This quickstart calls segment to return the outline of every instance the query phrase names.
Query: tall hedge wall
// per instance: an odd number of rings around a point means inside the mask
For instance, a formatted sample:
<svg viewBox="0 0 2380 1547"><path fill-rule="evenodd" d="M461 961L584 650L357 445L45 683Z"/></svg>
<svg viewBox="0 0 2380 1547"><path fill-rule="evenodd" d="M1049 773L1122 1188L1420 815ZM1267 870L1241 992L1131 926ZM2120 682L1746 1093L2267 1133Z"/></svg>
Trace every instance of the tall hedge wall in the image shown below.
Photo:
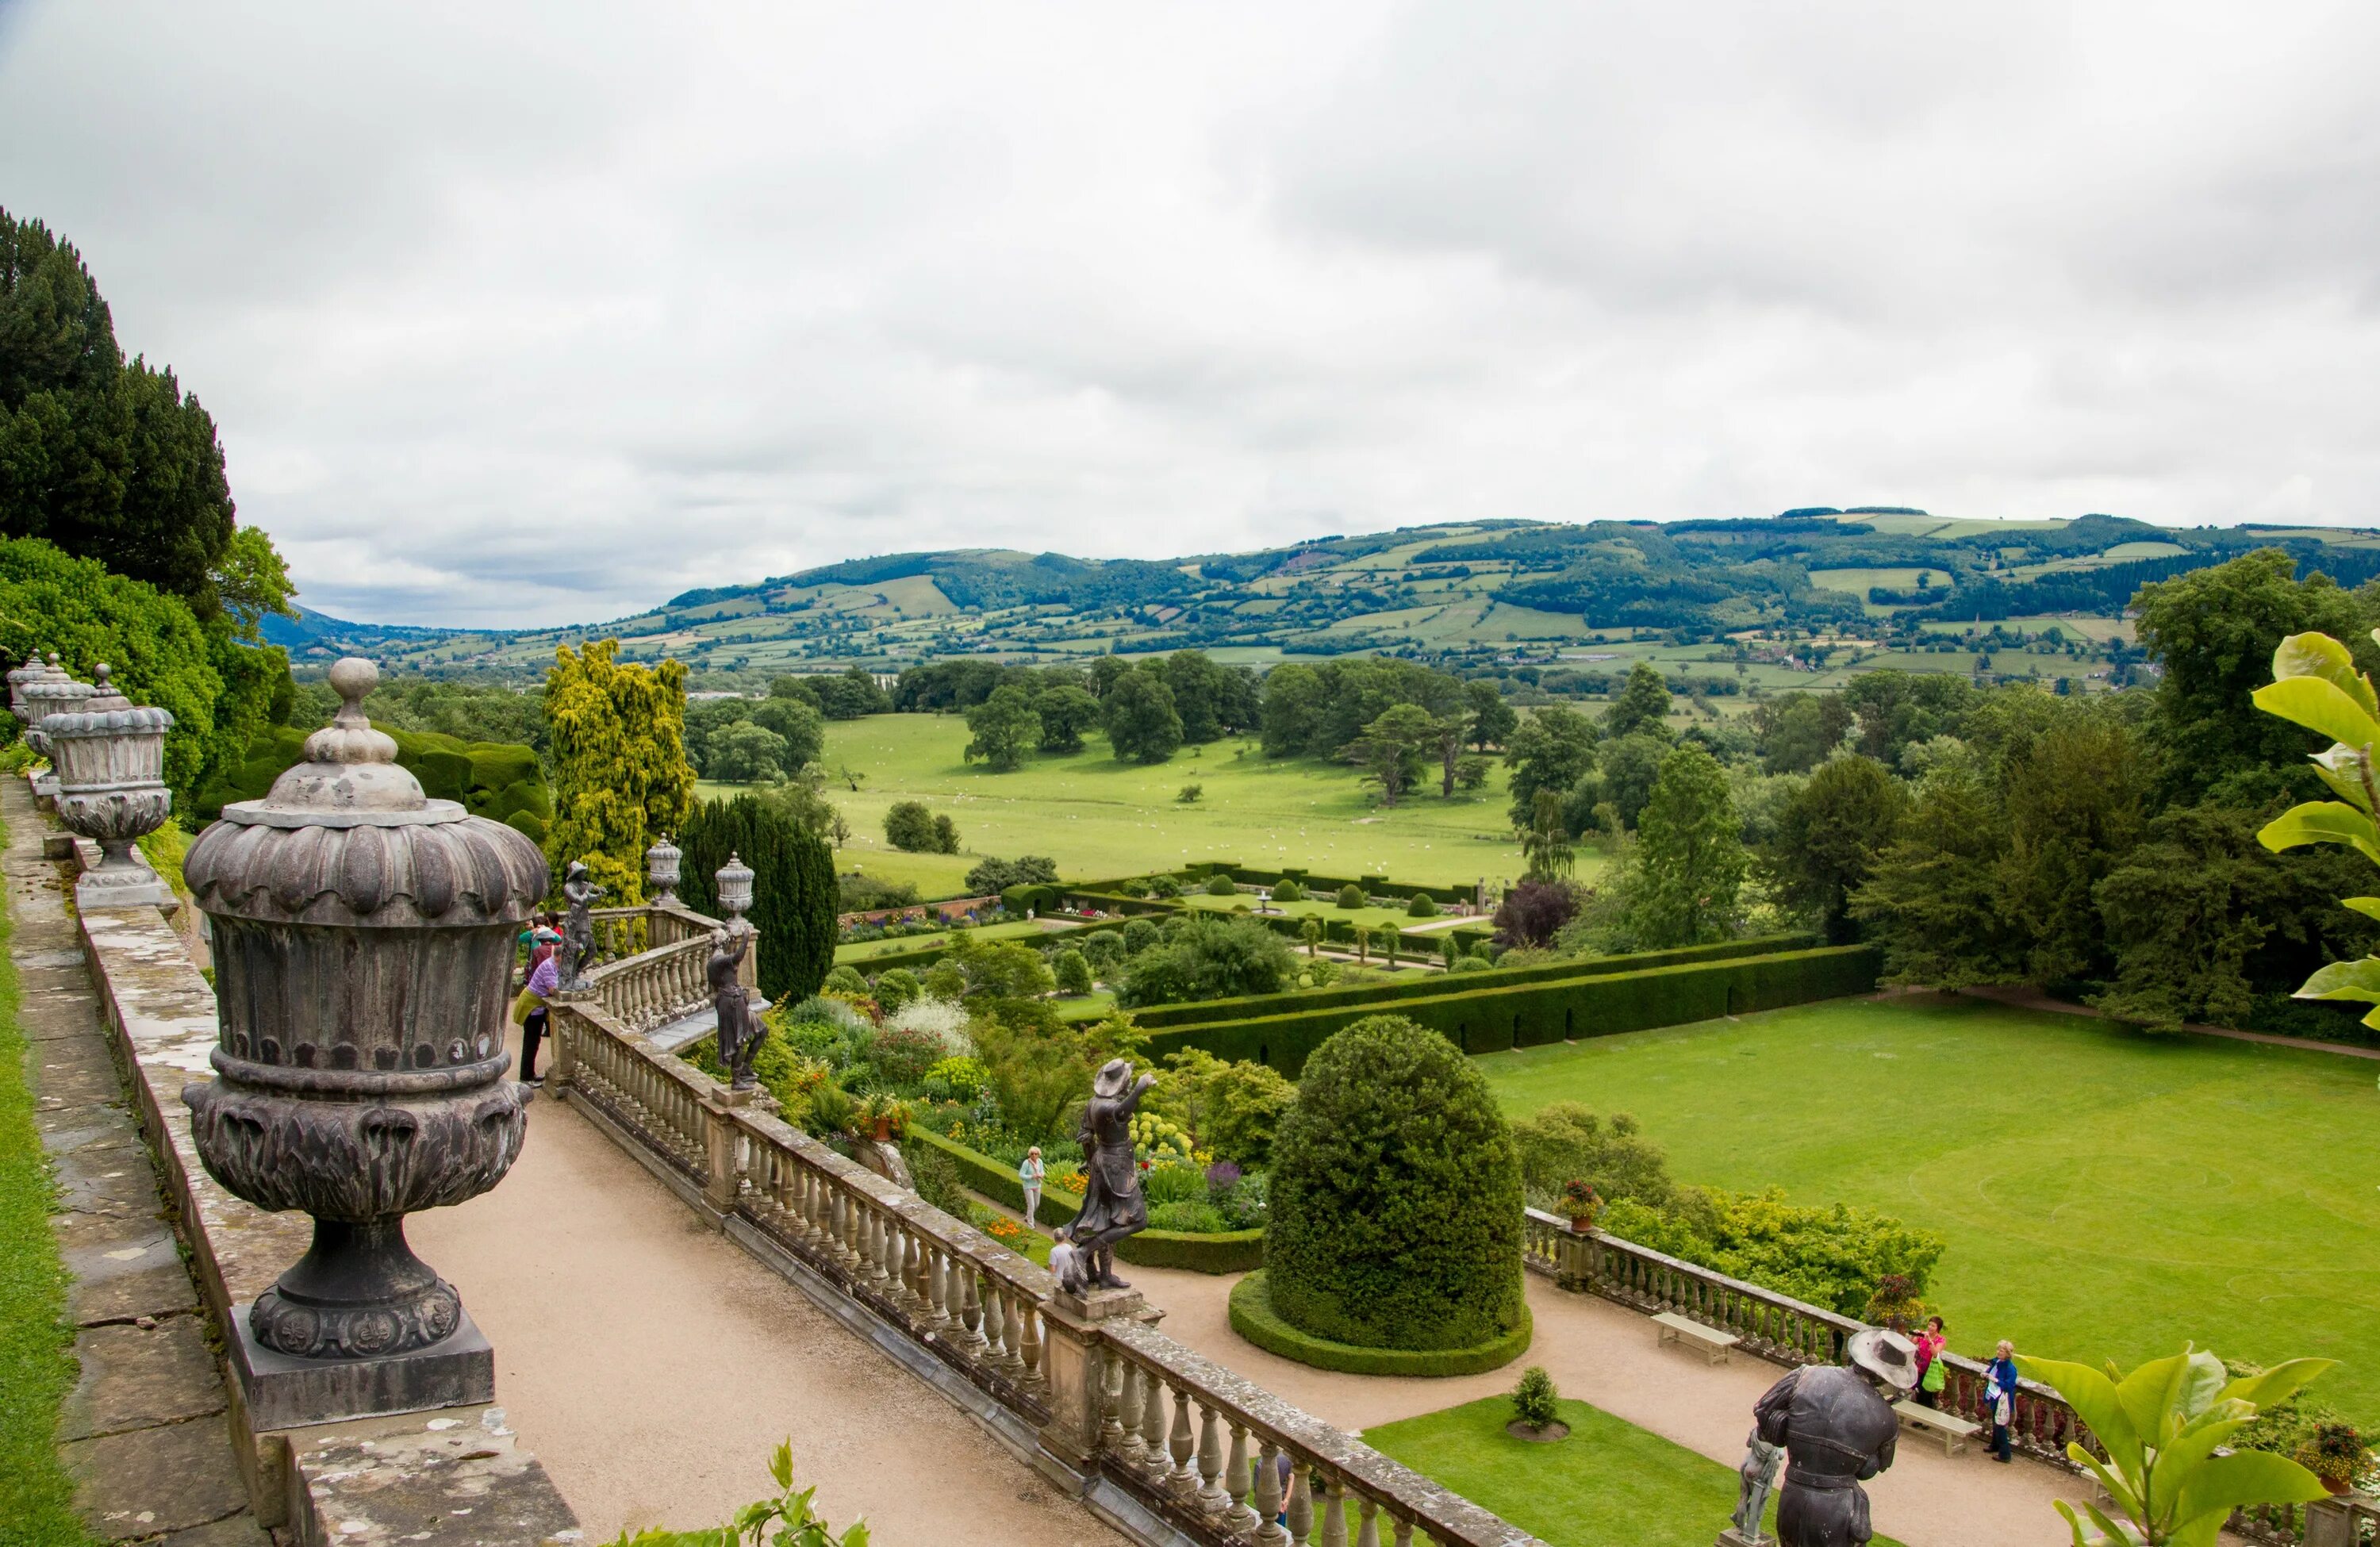
<svg viewBox="0 0 2380 1547"><path fill-rule="evenodd" d="M832 966L838 935L838 894L832 852L824 840L795 824L780 807L746 793L730 800L699 802L677 842L682 851L682 893L690 908L719 918L714 873L735 854L755 872L754 899L748 917L759 933L760 991L771 1001L798 1000L817 993Z"/></svg>
<svg viewBox="0 0 2380 1547"><path fill-rule="evenodd" d="M1873 992L1879 966L1873 946L1854 945L1787 952L1741 958L1449 993L1393 1002L1394 1012L1438 1030L1469 1054L1679 1024ZM1361 1005L1167 1028L1148 1039L1151 1062L1181 1049L1199 1048L1223 1058L1264 1061L1295 1078L1311 1053L1332 1033L1375 1012L1372 1005ZM1467 976L1433 981L1432 986L1476 981Z"/></svg>
<svg viewBox="0 0 2380 1547"><path fill-rule="evenodd" d="M1155 1006L1135 1012L1136 1024L1147 1029L1180 1027L1352 1006L1395 1005L1406 1000L1437 997L1448 993L1457 981L1435 975L1402 981ZM1461 977L1459 983L1463 993L1785 952L1815 945L1815 936L1798 933L1760 937L1678 949L1490 970Z"/></svg>
<svg viewBox="0 0 2380 1547"><path fill-rule="evenodd" d="M397 763L413 773L430 798L462 803L471 814L504 822L542 846L552 814L551 795L535 750L528 745L466 741L441 733L407 731L379 725L397 744ZM305 729L268 725L250 739L241 761L224 769L197 796L197 811L204 820L214 820L225 804L264 798L281 773L304 760Z"/></svg>

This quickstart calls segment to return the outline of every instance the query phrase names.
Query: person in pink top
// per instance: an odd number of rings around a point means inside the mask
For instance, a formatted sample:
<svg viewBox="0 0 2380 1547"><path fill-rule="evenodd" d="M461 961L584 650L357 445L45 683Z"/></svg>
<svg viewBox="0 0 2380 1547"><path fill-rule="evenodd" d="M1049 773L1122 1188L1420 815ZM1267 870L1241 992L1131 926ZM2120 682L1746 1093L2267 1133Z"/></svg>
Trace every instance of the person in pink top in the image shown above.
<svg viewBox="0 0 2380 1547"><path fill-rule="evenodd" d="M1947 1339L1944 1319L1938 1314L1928 1317L1924 1330L1915 1339L1918 1381L1915 1400L1929 1407L1937 1407L1939 1395L1947 1383L1948 1366L1941 1372L1935 1372L1932 1367L1946 1348Z"/></svg>

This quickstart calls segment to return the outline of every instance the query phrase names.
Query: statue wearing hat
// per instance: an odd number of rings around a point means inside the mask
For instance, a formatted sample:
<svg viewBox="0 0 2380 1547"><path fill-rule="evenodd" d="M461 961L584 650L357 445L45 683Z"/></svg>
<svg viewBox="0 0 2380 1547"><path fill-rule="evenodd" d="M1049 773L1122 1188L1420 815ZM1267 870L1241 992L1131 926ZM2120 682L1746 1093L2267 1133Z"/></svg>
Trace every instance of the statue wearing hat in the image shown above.
<svg viewBox="0 0 2380 1547"><path fill-rule="evenodd" d="M1130 1061L1118 1057L1106 1064L1095 1077L1092 1098L1084 1111L1078 1136L1086 1159L1087 1188L1084 1205L1072 1228L1081 1275L1091 1287L1122 1288L1129 1286L1113 1273L1113 1243L1148 1226L1148 1213L1134 1152L1130 1122L1142 1097L1156 1082L1154 1076L1143 1075L1134 1080Z"/></svg>
<svg viewBox="0 0 2380 1547"><path fill-rule="evenodd" d="M1914 1344L1896 1332L1870 1328L1852 1335L1847 1347L1850 1367L1809 1366L1794 1370L1777 1382L1755 1404L1752 1450L1743 1469L1744 1493L1730 1536L1744 1541L1758 1541L1758 1513L1773 1467L1773 1446L1786 1452L1786 1467L1776 1522L1780 1547L1859 1547L1872 1537L1868 1499L1858 1483L1891 1467L1899 1425L1890 1399L1914 1388L1917 1373ZM1755 1468L1755 1456L1769 1465Z"/></svg>
<svg viewBox="0 0 2380 1547"><path fill-rule="evenodd" d="M558 964L560 987L568 991L586 987L583 974L595 951L590 908L593 903L607 894L605 889L594 883L586 864L574 860L568 868L562 889L568 905Z"/></svg>

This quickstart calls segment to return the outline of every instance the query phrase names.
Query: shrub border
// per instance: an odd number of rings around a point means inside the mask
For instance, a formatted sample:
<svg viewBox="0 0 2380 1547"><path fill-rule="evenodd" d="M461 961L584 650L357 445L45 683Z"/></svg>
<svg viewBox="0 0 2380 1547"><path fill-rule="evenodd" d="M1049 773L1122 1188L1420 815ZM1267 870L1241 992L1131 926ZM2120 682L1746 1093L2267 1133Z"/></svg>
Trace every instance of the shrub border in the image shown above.
<svg viewBox="0 0 2380 1547"><path fill-rule="evenodd" d="M1243 1273L1262 1267L1264 1233L1260 1228L1211 1234L1196 1234L1149 1229L1127 1237L1117 1247L1117 1255L1128 1263L1218 1274ZM904 1139L924 1143L949 1156L960 1172L962 1182L970 1188L1021 1213L1025 1197L1013 1167L923 1127L911 1127ZM1039 1216L1054 1224L1071 1223L1082 1210L1081 1197L1045 1184Z"/></svg>
<svg viewBox="0 0 2380 1547"><path fill-rule="evenodd" d="M1249 1273L1232 1286L1229 1297L1229 1322L1235 1334L1262 1350L1316 1368L1354 1374L1421 1377L1448 1377L1481 1373L1505 1367L1526 1352L1534 1334L1533 1320L1524 1302L1516 1328L1491 1341L1464 1348L1439 1350L1406 1350L1357 1346L1318 1337L1291 1325L1271 1309L1260 1269Z"/></svg>

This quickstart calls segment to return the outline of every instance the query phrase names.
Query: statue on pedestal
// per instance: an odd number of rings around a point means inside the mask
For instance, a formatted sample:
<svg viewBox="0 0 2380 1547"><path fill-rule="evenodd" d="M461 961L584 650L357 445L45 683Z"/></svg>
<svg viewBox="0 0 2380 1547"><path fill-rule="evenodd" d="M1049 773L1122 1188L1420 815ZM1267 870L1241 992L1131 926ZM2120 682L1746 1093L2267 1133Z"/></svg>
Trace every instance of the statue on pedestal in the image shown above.
<svg viewBox="0 0 2380 1547"><path fill-rule="evenodd" d="M754 1063L767 1029L751 1010L748 994L737 974L750 944L749 925L715 932L712 936L714 948L707 962L708 980L714 1001L719 1058L730 1072L732 1090L750 1090L755 1084Z"/></svg>
<svg viewBox="0 0 2380 1547"><path fill-rule="evenodd" d="M569 867L562 890L569 905L558 965L560 986L564 991L585 988L584 972L595 951L590 908L595 901L607 895L606 890L594 883L585 863L575 861Z"/></svg>
<svg viewBox="0 0 2380 1547"><path fill-rule="evenodd" d="M1083 1276L1091 1287L1119 1289L1130 1286L1113 1273L1113 1244L1147 1227L1148 1213L1134 1152L1130 1123L1140 1100L1156 1082L1154 1076L1141 1075L1135 1082L1129 1061L1119 1057L1103 1066L1095 1078L1092 1099L1084 1112L1078 1135L1087 1180L1084 1206L1071 1228Z"/></svg>
<svg viewBox="0 0 2380 1547"><path fill-rule="evenodd" d="M1890 1400L1916 1385L1915 1346L1897 1333L1871 1328L1852 1335L1847 1348L1851 1367L1810 1366L1794 1370L1777 1382L1755 1405L1754 1443L1783 1448L1788 1457L1778 1515L1778 1539L1782 1547L1859 1547L1872 1538L1868 1498L1857 1483L1891 1467L1900 1425ZM1740 1502L1736 1534L1749 1541L1742 1517L1754 1502L1754 1456L1744 1461L1745 1498Z"/></svg>

